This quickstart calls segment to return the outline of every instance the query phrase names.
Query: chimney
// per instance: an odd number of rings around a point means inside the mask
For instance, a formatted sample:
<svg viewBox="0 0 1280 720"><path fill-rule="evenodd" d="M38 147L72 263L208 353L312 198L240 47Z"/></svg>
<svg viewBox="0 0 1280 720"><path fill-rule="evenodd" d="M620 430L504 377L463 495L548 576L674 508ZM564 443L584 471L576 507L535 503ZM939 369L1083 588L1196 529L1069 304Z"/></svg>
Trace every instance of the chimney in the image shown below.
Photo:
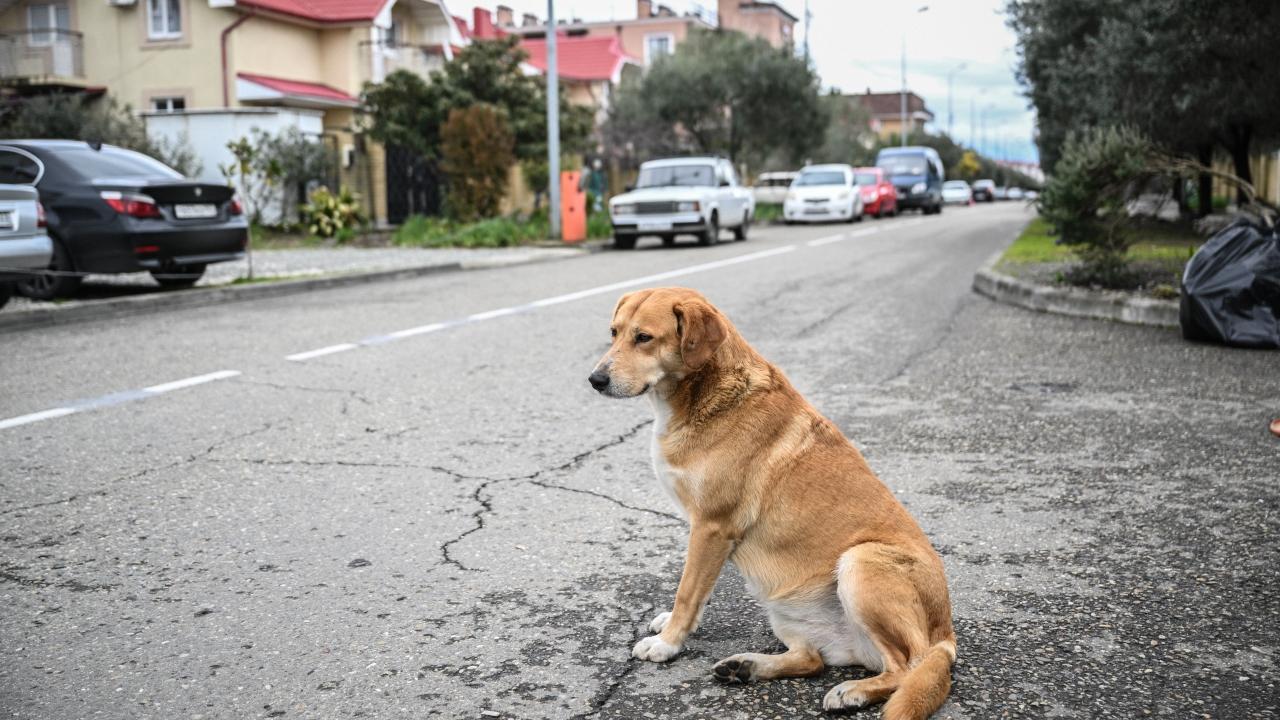
<svg viewBox="0 0 1280 720"><path fill-rule="evenodd" d="M541 24L536 15L529 13L525 13L522 17L522 26L525 27L537 26Z"/></svg>
<svg viewBox="0 0 1280 720"><path fill-rule="evenodd" d="M637 15L639 19L643 19L651 17L653 15L652 4L652 0L637 0Z"/></svg>
<svg viewBox="0 0 1280 720"><path fill-rule="evenodd" d="M478 39L493 39L497 37L493 24L491 14L489 10L479 7L475 7L473 11L473 19L472 36Z"/></svg>
<svg viewBox="0 0 1280 720"><path fill-rule="evenodd" d="M496 8L496 24L500 27L510 27L514 25L514 12L511 7L504 5L498 5Z"/></svg>
<svg viewBox="0 0 1280 720"><path fill-rule="evenodd" d="M669 7L665 5L658 5L657 15L661 17L676 17L676 13Z"/></svg>

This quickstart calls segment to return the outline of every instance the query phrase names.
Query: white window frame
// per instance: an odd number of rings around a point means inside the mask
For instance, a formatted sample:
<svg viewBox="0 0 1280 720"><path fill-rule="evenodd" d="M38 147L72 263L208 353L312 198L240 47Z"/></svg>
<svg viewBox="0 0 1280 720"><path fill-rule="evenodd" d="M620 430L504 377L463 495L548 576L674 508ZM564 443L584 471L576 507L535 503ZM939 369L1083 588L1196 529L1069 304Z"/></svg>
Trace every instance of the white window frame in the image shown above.
<svg viewBox="0 0 1280 720"><path fill-rule="evenodd" d="M157 112L176 112L181 110L185 110L185 96L175 95L167 96L154 96L150 99L151 109ZM183 108L174 108L175 101L181 101L183 104ZM163 103L164 107L159 106Z"/></svg>
<svg viewBox="0 0 1280 720"><path fill-rule="evenodd" d="M667 42L668 52L663 56L674 54L675 50L675 40L674 33L653 33L644 35L644 59L646 68L657 58L652 56L650 50L652 40L659 39L665 39Z"/></svg>
<svg viewBox="0 0 1280 720"><path fill-rule="evenodd" d="M65 2L50 1L28 5L26 14L28 29L27 35L28 45L35 47L46 47L51 46L57 42L59 35L59 31L69 31L70 27L63 28L57 25L57 6L65 6L69 20L70 6ZM47 14L48 24L45 28L38 30L32 24L32 11L38 8L44 10Z"/></svg>
<svg viewBox="0 0 1280 720"><path fill-rule="evenodd" d="M183 1L177 0L176 5L178 12L178 31L172 31L167 29L170 24L169 9L169 0L146 0L146 12L147 36L149 40L171 40L183 37L182 9ZM159 31L152 25L153 13L153 7L157 2L161 3L161 21L163 29Z"/></svg>

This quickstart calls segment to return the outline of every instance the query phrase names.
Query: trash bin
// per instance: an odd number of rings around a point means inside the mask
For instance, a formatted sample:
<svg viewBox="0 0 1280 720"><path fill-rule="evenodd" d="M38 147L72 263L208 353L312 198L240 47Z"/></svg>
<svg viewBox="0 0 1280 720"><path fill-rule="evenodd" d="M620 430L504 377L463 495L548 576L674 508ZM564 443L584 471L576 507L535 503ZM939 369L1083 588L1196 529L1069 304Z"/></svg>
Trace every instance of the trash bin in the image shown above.
<svg viewBox="0 0 1280 720"><path fill-rule="evenodd" d="M581 176L581 171L562 171L560 185L561 209L561 234L564 242L579 242L585 240L587 227L586 210L586 194L580 186Z"/></svg>

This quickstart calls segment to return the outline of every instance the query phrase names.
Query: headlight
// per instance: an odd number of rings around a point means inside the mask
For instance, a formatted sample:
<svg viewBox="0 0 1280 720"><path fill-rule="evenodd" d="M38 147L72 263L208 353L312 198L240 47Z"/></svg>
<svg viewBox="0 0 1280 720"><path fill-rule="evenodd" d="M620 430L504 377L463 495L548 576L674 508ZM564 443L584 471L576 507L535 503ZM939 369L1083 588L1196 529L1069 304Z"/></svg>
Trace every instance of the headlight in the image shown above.
<svg viewBox="0 0 1280 720"><path fill-rule="evenodd" d="M678 202L676 205L677 212L695 212L700 210L700 203L695 201L687 201L683 202Z"/></svg>
<svg viewBox="0 0 1280 720"><path fill-rule="evenodd" d="M842 202L850 199L850 193L846 191L847 192L842 192L838 194L834 199L838 202Z"/></svg>
<svg viewBox="0 0 1280 720"><path fill-rule="evenodd" d="M612 213L616 215L631 215L636 213L637 207L635 204L619 203L621 204L615 204L612 208Z"/></svg>
<svg viewBox="0 0 1280 720"><path fill-rule="evenodd" d="M879 194L884 195L888 195L891 191L891 187L879 187Z"/></svg>
<svg viewBox="0 0 1280 720"><path fill-rule="evenodd" d="M926 192L927 186L924 182L914 184L911 189L911 194L918 194Z"/></svg>

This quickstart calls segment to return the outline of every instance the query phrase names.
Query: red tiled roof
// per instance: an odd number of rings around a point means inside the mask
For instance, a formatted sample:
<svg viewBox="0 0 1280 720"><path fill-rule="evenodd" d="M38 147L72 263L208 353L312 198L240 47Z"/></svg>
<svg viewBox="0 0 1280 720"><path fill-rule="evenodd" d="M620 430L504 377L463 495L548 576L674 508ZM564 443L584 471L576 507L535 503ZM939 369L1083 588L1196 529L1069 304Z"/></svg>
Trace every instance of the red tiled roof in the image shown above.
<svg viewBox="0 0 1280 720"><path fill-rule="evenodd" d="M848 96L859 102L874 116L897 116L901 109L901 92L881 93L868 93ZM907 108L909 113L924 112L933 115L927 108L923 99L914 93L907 92Z"/></svg>
<svg viewBox="0 0 1280 720"><path fill-rule="evenodd" d="M291 80L255 74L239 72L237 77L266 87L286 95L352 103L358 102L357 98L339 90L323 84Z"/></svg>
<svg viewBox="0 0 1280 720"><path fill-rule="evenodd" d="M237 0L237 4L324 23L369 21L376 17L389 0Z"/></svg>
<svg viewBox="0 0 1280 720"><path fill-rule="evenodd" d="M566 79L585 80L612 80L623 64L636 61L622 51L615 36L596 36L569 37L561 35L557 39L557 55L558 75ZM541 71L546 72L546 38L523 39L519 45L529 54L528 64Z"/></svg>
<svg viewBox="0 0 1280 720"><path fill-rule="evenodd" d="M471 39L471 32L464 18L454 15L452 19L456 26L462 38L465 40Z"/></svg>

